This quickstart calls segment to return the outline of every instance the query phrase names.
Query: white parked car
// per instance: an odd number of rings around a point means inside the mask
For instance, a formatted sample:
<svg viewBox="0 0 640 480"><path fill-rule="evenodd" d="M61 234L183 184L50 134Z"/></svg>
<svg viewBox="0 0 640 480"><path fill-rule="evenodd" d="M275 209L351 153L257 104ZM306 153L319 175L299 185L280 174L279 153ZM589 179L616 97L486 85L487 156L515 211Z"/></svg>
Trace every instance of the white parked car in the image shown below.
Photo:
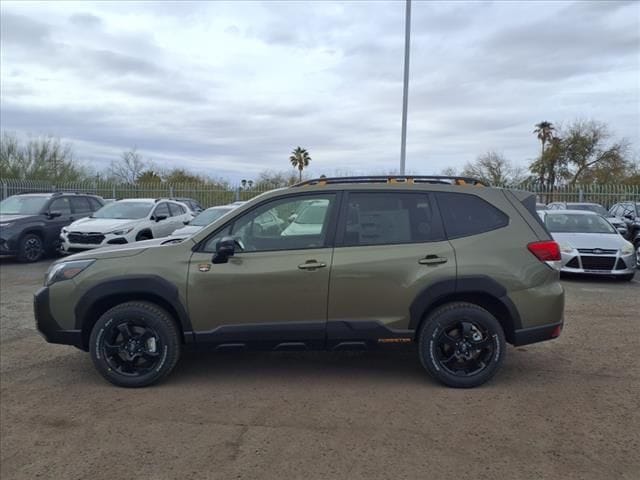
<svg viewBox="0 0 640 480"><path fill-rule="evenodd" d="M298 213L293 214L289 224L281 233L282 236L311 235L317 235L321 234L322 226L324 224L329 202L328 200L317 200L306 204Z"/></svg>
<svg viewBox="0 0 640 480"><path fill-rule="evenodd" d="M95 248L107 245L120 245L142 240L165 237L191 220L192 216L187 207L180 202L160 199L123 199L106 205L97 211L93 215L74 222L62 229L60 237L62 253L70 253Z"/></svg>

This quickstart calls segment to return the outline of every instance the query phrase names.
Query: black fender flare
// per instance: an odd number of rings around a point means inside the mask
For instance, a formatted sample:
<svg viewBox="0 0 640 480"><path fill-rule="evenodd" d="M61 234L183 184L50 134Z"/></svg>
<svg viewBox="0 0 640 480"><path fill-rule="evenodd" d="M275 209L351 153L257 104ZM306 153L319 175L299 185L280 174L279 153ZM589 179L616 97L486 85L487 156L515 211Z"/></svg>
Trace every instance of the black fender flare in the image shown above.
<svg viewBox="0 0 640 480"><path fill-rule="evenodd" d="M75 308L75 328L81 330L85 319L93 306L101 300L114 295L121 295L134 296L138 294L142 296L152 296L157 297L170 305L176 313L186 342L192 342L192 325L187 311L180 298L178 288L172 283L157 275L127 275L106 280L95 285L82 295Z"/></svg>
<svg viewBox="0 0 640 480"><path fill-rule="evenodd" d="M508 296L506 288L495 280L485 275L475 275L473 276L463 276L437 282L422 290L416 297L410 306L410 317L409 328L413 330L417 329L426 312L446 298L451 296L467 294L486 295L501 304L508 313L514 330L521 329L521 319L516 307Z"/></svg>

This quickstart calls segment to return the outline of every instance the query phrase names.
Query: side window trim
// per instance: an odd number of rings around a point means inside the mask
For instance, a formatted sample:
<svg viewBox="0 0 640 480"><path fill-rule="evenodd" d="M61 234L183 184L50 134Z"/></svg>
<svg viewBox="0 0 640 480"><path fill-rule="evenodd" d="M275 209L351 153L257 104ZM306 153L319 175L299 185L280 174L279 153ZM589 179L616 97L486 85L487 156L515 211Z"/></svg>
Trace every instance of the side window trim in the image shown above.
<svg viewBox="0 0 640 480"><path fill-rule="evenodd" d="M439 242L447 239L443 221L440 212L439 207L435 199L433 192L428 190L391 190L360 189L344 191L339 214L336 224L335 248L348 248L370 246L375 246L379 247L383 246L400 245L414 245ZM400 242L379 244L355 245L345 245L344 239L346 230L346 220L348 215L349 199L350 194L366 193L370 194L381 193L412 194L424 194L432 208L432 213L434 221L438 221L441 235L438 237L427 241L413 242Z"/></svg>
<svg viewBox="0 0 640 480"><path fill-rule="evenodd" d="M328 221L327 232L325 236L325 244L320 247L300 248L288 250L262 250L258 252L243 252L243 254L273 252L296 251L323 248L335 248L338 215L343 203L344 191L334 190L321 191L317 191L301 193L297 192L273 198L267 199L255 205L251 208L234 217L211 233L192 248L192 252L212 253L204 249L210 239L214 238L221 232L228 228L233 232L233 228L237 220L263 206L269 203L287 199L294 197L304 197L324 195L335 195L334 204L330 209Z"/></svg>

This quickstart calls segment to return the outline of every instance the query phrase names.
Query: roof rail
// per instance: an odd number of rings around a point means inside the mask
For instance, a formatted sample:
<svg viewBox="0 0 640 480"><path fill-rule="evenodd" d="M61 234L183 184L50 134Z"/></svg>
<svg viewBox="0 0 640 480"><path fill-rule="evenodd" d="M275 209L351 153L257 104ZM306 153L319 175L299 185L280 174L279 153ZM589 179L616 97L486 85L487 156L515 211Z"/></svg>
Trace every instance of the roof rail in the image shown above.
<svg viewBox="0 0 640 480"><path fill-rule="evenodd" d="M342 184L351 183L381 183L404 184L429 183L434 184L461 185L488 186L480 180L472 177L452 176L436 176L412 175L406 176L390 175L388 176L360 176L338 177L322 177L301 182L293 185L295 187L313 185Z"/></svg>

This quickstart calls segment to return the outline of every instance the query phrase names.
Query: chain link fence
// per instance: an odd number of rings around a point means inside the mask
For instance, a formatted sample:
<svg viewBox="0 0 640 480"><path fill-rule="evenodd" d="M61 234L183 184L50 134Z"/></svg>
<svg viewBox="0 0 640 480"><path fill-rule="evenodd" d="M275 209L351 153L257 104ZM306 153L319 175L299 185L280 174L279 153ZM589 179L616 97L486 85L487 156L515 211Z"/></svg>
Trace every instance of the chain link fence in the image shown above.
<svg viewBox="0 0 640 480"><path fill-rule="evenodd" d="M195 199L205 208L213 206L227 204L235 201L248 200L270 188L245 185L230 185L205 183L199 184L169 184L165 183L125 184L98 181L92 182L54 184L50 182L10 179L0 179L0 199L19 193L50 192L58 191L92 193L107 199L138 198L167 198L186 197ZM548 188L533 184L524 184L512 187L535 193L542 204L556 201L571 202L597 202L607 208L620 201L640 201L640 185L571 185Z"/></svg>

